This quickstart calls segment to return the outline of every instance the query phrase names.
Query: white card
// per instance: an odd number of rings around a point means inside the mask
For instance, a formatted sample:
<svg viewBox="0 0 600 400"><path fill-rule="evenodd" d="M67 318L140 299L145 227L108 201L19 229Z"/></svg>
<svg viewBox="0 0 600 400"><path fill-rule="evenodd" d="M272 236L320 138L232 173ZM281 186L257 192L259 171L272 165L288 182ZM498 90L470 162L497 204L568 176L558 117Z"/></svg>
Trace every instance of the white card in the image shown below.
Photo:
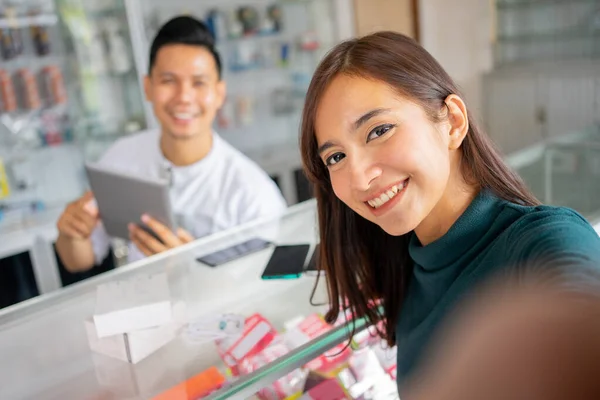
<svg viewBox="0 0 600 400"><path fill-rule="evenodd" d="M217 315L203 316L189 323L185 331L186 337L192 341L203 341L207 340L234 336L238 336L243 332L245 321L245 316L234 314L215 314Z"/></svg>
<svg viewBox="0 0 600 400"><path fill-rule="evenodd" d="M98 336L103 337L162 325L171 321L172 315L170 297L167 277L165 273L151 275L139 275L130 279L102 284L97 287L96 297L96 310L94 318Z"/></svg>

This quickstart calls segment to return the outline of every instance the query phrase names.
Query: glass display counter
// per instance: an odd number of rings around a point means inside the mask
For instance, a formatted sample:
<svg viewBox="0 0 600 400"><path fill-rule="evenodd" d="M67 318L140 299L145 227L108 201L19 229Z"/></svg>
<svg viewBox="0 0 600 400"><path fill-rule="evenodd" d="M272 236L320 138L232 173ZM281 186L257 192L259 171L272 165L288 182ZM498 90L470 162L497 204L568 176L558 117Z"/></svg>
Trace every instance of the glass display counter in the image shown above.
<svg viewBox="0 0 600 400"><path fill-rule="evenodd" d="M296 279L261 280L261 275L274 250L271 246L217 267L211 267L198 261L198 257L259 237L278 245L291 244L309 244L312 250L317 240L315 203L310 201L293 207L282 218L262 221L200 240L168 253L137 262L47 295L41 296L0 311L0 353L3 357L0 378L0 398L89 399L133 399L152 398L187 381L207 370L225 377L227 381L208 398L247 398L327 351L346 340L348 332L343 324L325 331L322 335L303 341L265 367L232 377L214 340L191 340L189 334L189 322L226 313L248 317L258 313L280 334L304 318L326 311L327 290L323 278L315 288L316 276L304 275ZM171 304L181 312L175 319L180 323L174 337L140 362L132 363L91 350L87 323L97 312L97 288L107 284L161 274L166 273ZM162 398L197 398L191 392ZM357 321L356 328L364 328L364 321ZM303 380L308 376L306 371L297 375Z"/></svg>

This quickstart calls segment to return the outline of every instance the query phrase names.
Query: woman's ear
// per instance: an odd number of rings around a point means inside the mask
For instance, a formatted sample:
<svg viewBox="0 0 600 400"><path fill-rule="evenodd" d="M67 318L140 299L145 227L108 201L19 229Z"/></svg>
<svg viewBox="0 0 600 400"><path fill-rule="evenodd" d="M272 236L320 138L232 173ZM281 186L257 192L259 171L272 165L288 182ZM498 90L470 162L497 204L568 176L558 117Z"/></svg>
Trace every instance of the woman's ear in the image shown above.
<svg viewBox="0 0 600 400"><path fill-rule="evenodd" d="M463 100L458 96L454 94L450 94L445 100L448 111L448 121L450 125L448 147L452 150L458 149L461 145L468 131L469 127L468 116L466 106Z"/></svg>

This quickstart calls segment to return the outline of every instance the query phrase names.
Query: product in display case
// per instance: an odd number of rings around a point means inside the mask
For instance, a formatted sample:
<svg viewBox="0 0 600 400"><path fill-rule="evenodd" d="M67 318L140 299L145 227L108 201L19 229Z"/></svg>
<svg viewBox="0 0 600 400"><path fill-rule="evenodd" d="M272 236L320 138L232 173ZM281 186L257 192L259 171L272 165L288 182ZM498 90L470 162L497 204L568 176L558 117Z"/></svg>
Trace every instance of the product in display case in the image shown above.
<svg viewBox="0 0 600 400"><path fill-rule="evenodd" d="M60 70L57 66L52 65L42 68L40 75L41 75L42 89L43 96L46 100L46 104L49 108L57 105L66 103L67 100L66 91L62 74Z"/></svg>
<svg viewBox="0 0 600 400"><path fill-rule="evenodd" d="M279 32L283 30L283 24L282 19L283 19L281 7L275 4L268 7L267 15L272 24L274 33L275 32Z"/></svg>
<svg viewBox="0 0 600 400"><path fill-rule="evenodd" d="M4 69L0 69L0 104L2 108L0 110L3 112L9 113L13 112L17 110L17 101L13 82L8 72Z"/></svg>
<svg viewBox="0 0 600 400"><path fill-rule="evenodd" d="M257 393L258 398L262 400L277 400L286 398L295 394L301 391L306 378L306 372L300 369L296 369L290 373L274 382L273 384L263 388ZM241 362L239 367L241 375L247 375L271 363L284 356L289 352L289 348L280 340L276 339L267 347L258 353L248 357Z"/></svg>
<svg viewBox="0 0 600 400"><path fill-rule="evenodd" d="M16 71L15 78L16 82L15 84L17 92L21 98L21 109L32 111L41 108L41 101L36 79L30 69L26 68L22 68Z"/></svg>
<svg viewBox="0 0 600 400"><path fill-rule="evenodd" d="M325 334L334 328L325 321L321 315L317 314L312 314L307 317L296 326L285 332L284 336L286 344L291 348L297 348L314 339ZM308 363L304 368L317 372L323 376L332 377L336 375L350 357L352 353L347 341L336 346Z"/></svg>
<svg viewBox="0 0 600 400"><path fill-rule="evenodd" d="M155 397L151 400L197 400L209 395L222 387L227 382L225 377L216 367L212 367L175 386Z"/></svg>
<svg viewBox="0 0 600 400"><path fill-rule="evenodd" d="M13 59L23 53L23 45L22 36L17 23L17 11L15 6L9 3L9 5L5 6L3 10L0 9L0 18L5 22L4 27L0 27L0 46L3 59L7 61Z"/></svg>
<svg viewBox="0 0 600 400"><path fill-rule="evenodd" d="M96 310L93 318L97 334L101 338L159 326L169 323L173 318L169 289L166 275L163 273L149 276L140 276L129 280L119 281L98 285L96 292Z"/></svg>
<svg viewBox="0 0 600 400"><path fill-rule="evenodd" d="M242 333L239 335L216 340L215 342L219 354L226 365L234 376L238 376L241 374L240 365L245 359L258 353L268 346L277 337L277 332L268 320L259 314L254 314L246 319Z"/></svg>
<svg viewBox="0 0 600 400"><path fill-rule="evenodd" d="M106 18L103 22L103 26L106 38L108 58L110 61L111 70L115 73L119 74L123 74L131 70L132 64L124 37L120 29L119 22L116 18Z"/></svg>
<svg viewBox="0 0 600 400"><path fill-rule="evenodd" d="M51 53L51 48L48 31L46 27L36 23L33 23L30 27L31 36L34 46L35 51L38 56L45 56ZM35 20L35 17L41 15L42 10L39 8L34 8L29 11L29 15Z"/></svg>
<svg viewBox="0 0 600 400"><path fill-rule="evenodd" d="M185 330L185 338L194 343L199 343L212 340L223 340L227 338L236 337L242 334L245 324L246 318L238 314L220 314L216 315L210 315L198 318L188 324Z"/></svg>

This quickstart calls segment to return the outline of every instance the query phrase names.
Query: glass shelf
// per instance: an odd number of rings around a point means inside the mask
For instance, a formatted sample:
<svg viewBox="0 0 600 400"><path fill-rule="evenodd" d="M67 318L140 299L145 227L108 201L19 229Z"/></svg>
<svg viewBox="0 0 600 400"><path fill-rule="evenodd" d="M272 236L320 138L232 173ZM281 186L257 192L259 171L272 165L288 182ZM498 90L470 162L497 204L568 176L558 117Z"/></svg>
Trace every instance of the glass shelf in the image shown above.
<svg viewBox="0 0 600 400"><path fill-rule="evenodd" d="M544 42L549 41L562 42L574 39L594 40L600 37L600 29L593 31L560 31L536 34L530 34L510 36L498 36L497 38L498 44L515 42L519 43Z"/></svg>
<svg viewBox="0 0 600 400"><path fill-rule="evenodd" d="M561 0L496 0L496 8L500 10L503 9L526 8L531 7L550 7L558 5L572 4L577 3L598 3L598 0L567 0L569 1Z"/></svg>

